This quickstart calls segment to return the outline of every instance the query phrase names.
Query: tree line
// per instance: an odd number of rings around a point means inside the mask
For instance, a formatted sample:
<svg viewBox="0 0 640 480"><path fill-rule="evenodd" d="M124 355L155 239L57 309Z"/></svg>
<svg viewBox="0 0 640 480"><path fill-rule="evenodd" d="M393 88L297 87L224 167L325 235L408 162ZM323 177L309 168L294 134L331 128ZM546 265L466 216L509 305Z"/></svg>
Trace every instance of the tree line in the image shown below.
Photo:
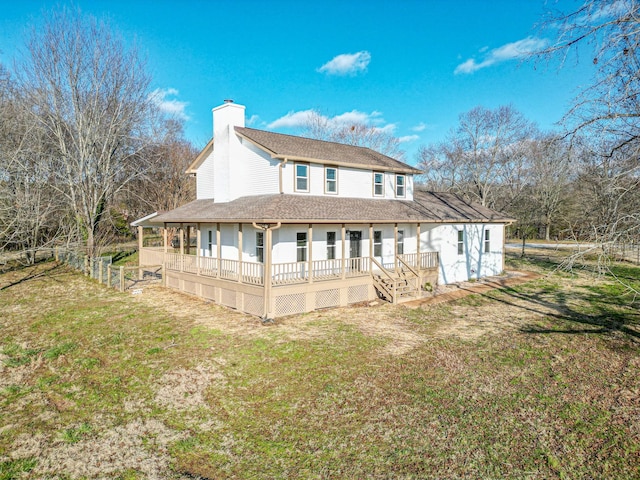
<svg viewBox="0 0 640 480"><path fill-rule="evenodd" d="M195 197L194 180L184 176L185 168L195 155L195 149L184 137L181 121L164 115L150 89L151 80L142 57L134 46L127 46L108 24L74 10L53 11L43 26L33 29L23 51L11 70L0 64L0 249L23 252L27 263L33 262L37 251L61 244L82 246L91 257L117 237L129 233L128 222L151 211L171 209Z"/></svg>

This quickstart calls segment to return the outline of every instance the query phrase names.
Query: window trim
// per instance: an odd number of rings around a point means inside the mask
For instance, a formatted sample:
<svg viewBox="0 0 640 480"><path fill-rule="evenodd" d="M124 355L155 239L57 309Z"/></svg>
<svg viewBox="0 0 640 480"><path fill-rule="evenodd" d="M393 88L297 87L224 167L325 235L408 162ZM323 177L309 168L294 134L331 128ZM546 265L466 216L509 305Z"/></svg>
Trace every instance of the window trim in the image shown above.
<svg viewBox="0 0 640 480"><path fill-rule="evenodd" d="M256 258L259 263L264 263L264 232L262 231L257 231L256 234L256 247L255 245Z"/></svg>
<svg viewBox="0 0 640 480"><path fill-rule="evenodd" d="M307 163L300 163L296 162L294 165L294 192L310 192L310 165ZM306 181L306 189L298 189L298 180L304 178ZM299 165L301 167L305 167L306 171L306 176L298 176L298 169Z"/></svg>
<svg viewBox="0 0 640 480"><path fill-rule="evenodd" d="M396 254L399 255L403 255L404 253L404 229L401 229L397 230L397 243Z"/></svg>
<svg viewBox="0 0 640 480"><path fill-rule="evenodd" d="M464 230L458 228L457 233L457 254L460 255L464 255Z"/></svg>
<svg viewBox="0 0 640 480"><path fill-rule="evenodd" d="M382 231L380 230L374 230L373 235L373 257L378 257L382 258L383 254L383 240ZM378 242L376 241L376 237L378 237Z"/></svg>
<svg viewBox="0 0 640 480"><path fill-rule="evenodd" d="M308 236L306 231L304 232L296 232L296 262L306 262L308 258ZM302 240L302 235L304 243L302 246L300 243ZM300 259L301 256L305 258Z"/></svg>
<svg viewBox="0 0 640 480"><path fill-rule="evenodd" d="M484 239L484 253L490 253L491 250L490 245L490 230L486 227L484 231L485 232Z"/></svg>
<svg viewBox="0 0 640 480"><path fill-rule="evenodd" d="M396 174L395 177L395 196L399 198L405 198L406 196L406 175L402 174ZM398 179L402 177L402 185L398 185ZM399 194L398 191L399 187L402 188L402 194Z"/></svg>
<svg viewBox="0 0 640 480"><path fill-rule="evenodd" d="M335 260L336 258L336 240L337 236L335 231L331 231L326 234L327 235L326 239L327 243L327 259L330 260ZM332 237L334 238L330 239L330 235L334 236Z"/></svg>
<svg viewBox="0 0 640 480"><path fill-rule="evenodd" d="M333 195L337 195L338 193L338 168L336 167L329 166L325 166L324 173L324 190L325 194ZM334 170L335 172L335 177L332 181L327 178L327 174L329 170ZM333 182L335 185L335 191L329 191L327 187L328 182Z"/></svg>
<svg viewBox="0 0 640 480"><path fill-rule="evenodd" d="M373 171L373 196L376 197L384 197L385 195L385 176L384 172L377 171ZM376 193L376 186L380 185L381 193L379 194ZM381 175L381 180L378 184L376 181L376 175Z"/></svg>

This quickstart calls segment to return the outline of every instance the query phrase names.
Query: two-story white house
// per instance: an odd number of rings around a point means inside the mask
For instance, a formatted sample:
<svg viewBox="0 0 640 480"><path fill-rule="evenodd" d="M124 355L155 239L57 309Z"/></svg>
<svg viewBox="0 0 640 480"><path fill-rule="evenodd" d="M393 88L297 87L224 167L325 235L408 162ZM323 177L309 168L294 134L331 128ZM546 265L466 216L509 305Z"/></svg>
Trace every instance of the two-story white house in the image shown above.
<svg viewBox="0 0 640 480"><path fill-rule="evenodd" d="M186 171L196 176L197 200L169 212L150 215L133 223L139 229L140 265L164 264L164 280L166 285L248 313L267 318L356 303L381 298L394 303L421 295L438 283L451 283L498 274L504 269L504 226L512 220L500 213L476 204L469 204L454 194L427 192L414 187L414 176L421 171L367 148L274 133L245 127L245 107L228 101L213 110L214 137ZM164 247L143 248L143 230L146 225L164 228ZM180 235L179 249L171 248L167 236L169 227L195 234L195 248Z"/></svg>

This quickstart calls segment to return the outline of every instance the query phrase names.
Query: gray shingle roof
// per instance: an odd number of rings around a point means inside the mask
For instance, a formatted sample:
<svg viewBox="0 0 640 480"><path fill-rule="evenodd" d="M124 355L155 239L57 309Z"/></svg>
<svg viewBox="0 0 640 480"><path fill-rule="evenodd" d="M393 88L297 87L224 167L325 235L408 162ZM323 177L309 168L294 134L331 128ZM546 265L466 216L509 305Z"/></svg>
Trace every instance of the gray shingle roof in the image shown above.
<svg viewBox="0 0 640 480"><path fill-rule="evenodd" d="M442 223L502 223L513 221L508 216L475 203L467 203L455 194L427 192L416 190L414 194L414 201L348 198L283 194L262 195L242 197L227 203L215 203L213 199L205 199L197 200L171 211L159 215L153 219L154 223L234 222L282 223L384 223L407 222Z"/></svg>
<svg viewBox="0 0 640 480"><path fill-rule="evenodd" d="M237 133L276 158L283 158L358 166L368 168L418 174L423 172L409 165L365 147L355 146L265 131L242 127L234 127Z"/></svg>

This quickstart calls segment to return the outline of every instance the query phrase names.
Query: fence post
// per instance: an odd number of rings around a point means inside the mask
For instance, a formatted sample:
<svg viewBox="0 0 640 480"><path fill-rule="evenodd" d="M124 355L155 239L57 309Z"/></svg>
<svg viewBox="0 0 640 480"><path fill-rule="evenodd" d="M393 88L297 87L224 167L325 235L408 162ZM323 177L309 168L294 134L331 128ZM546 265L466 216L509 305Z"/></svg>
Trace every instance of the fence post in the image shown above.
<svg viewBox="0 0 640 480"><path fill-rule="evenodd" d="M95 261L93 257L92 256L89 260L89 275L91 279L95 278L94 275L94 267Z"/></svg>
<svg viewBox="0 0 640 480"><path fill-rule="evenodd" d="M167 286L166 271L165 263L163 261L161 268L162 285L165 287Z"/></svg>
<svg viewBox="0 0 640 480"><path fill-rule="evenodd" d="M59 251L58 247L55 247L54 249L55 261L58 262L59 262Z"/></svg>
<svg viewBox="0 0 640 480"><path fill-rule="evenodd" d="M120 292L124 292L125 288L124 281L125 281L124 268L125 267L121 266L119 268Z"/></svg>
<svg viewBox="0 0 640 480"><path fill-rule="evenodd" d="M103 261L101 260L99 260L99 265L98 280L101 285L103 282Z"/></svg>
<svg viewBox="0 0 640 480"><path fill-rule="evenodd" d="M112 269L111 264L108 264L107 269L107 281L106 283L107 287L111 287L111 285Z"/></svg>

